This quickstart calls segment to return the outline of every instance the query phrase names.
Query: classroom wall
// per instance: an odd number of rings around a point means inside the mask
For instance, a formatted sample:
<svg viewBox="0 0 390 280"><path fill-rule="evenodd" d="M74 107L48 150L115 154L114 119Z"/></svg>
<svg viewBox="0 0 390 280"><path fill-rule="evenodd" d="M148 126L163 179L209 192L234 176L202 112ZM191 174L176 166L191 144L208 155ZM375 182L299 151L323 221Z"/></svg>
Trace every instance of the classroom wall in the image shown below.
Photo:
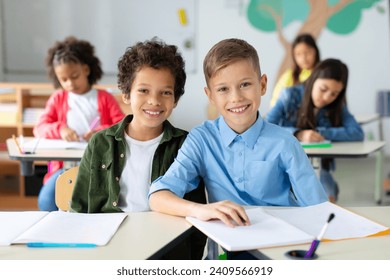
<svg viewBox="0 0 390 280"><path fill-rule="evenodd" d="M207 119L207 108L208 102L203 90L205 84L202 69L203 58L212 45L222 39L233 37L245 39L257 49L261 60L262 70L268 77L268 88L267 93L262 100L260 110L263 115L269 110L269 103L279 65L285 53L279 42L275 32L263 32L250 25L246 15L246 8L249 2L248 0L197 0L194 9L195 17L191 23L195 25L195 55L194 70L188 73L186 92L173 114L171 119L175 125L187 129L191 128ZM335 34L328 30L324 29L318 39L322 58L333 57L339 58L348 64L350 71L350 78L347 96L350 109L353 113L370 113L375 112L375 98L377 90L390 89L389 69L390 65L389 19L389 6L387 0L378 1L378 6L363 11L361 20L358 27L351 33L343 36ZM43 82L47 81L44 71L31 73L5 73L0 70L0 80L5 81L16 81ZM292 40L301 23L293 22L283 31L286 37ZM364 128L367 133L376 137L379 132L375 123ZM109 75L103 78L103 83L116 83L116 75ZM140 22L140 26L147 24L153 24L153 20L145 20ZM2 48L4 36L0 36L0 51L5 52ZM144 1L138 1L136 5L149 5ZM386 140L390 139L390 129L385 134ZM384 9L384 13L378 13L378 7ZM389 123L386 119L384 123L385 127L389 127ZM386 148L386 152L390 154L389 144ZM52 1L52 6L57 2ZM57 18L53 15L53 21Z"/></svg>

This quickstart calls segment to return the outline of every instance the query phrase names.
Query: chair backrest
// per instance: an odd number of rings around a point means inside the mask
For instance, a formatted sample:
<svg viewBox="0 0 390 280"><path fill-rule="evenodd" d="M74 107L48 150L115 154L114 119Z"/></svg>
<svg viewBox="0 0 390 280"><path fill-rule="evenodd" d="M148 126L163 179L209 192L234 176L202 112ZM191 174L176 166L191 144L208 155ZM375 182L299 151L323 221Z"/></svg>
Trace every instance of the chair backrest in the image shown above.
<svg viewBox="0 0 390 280"><path fill-rule="evenodd" d="M390 116L390 90L381 90L377 92L376 108L376 112L380 114L381 117L388 116Z"/></svg>
<svg viewBox="0 0 390 280"><path fill-rule="evenodd" d="M55 202L57 206L60 210L67 211L69 211L72 194L76 180L77 175L79 167L78 165L67 170L58 177L56 181L55 196Z"/></svg>

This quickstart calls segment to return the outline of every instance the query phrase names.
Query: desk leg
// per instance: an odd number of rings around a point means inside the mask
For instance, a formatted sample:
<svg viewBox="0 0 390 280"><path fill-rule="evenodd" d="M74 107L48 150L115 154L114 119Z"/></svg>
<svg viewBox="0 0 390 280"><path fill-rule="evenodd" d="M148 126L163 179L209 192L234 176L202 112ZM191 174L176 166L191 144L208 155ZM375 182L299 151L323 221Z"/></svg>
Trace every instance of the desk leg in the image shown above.
<svg viewBox="0 0 390 280"><path fill-rule="evenodd" d="M383 124L382 117L380 117L378 121L379 133L379 139L380 141L384 141L383 138L384 140L383 128Z"/></svg>
<svg viewBox="0 0 390 280"><path fill-rule="evenodd" d="M320 179L321 162L321 158L317 157L311 157L310 160L314 170L318 178Z"/></svg>
<svg viewBox="0 0 390 280"><path fill-rule="evenodd" d="M21 161L21 175L24 176L33 176L34 174L34 166L33 161Z"/></svg>
<svg viewBox="0 0 390 280"><path fill-rule="evenodd" d="M215 242L209 238L208 237L207 244L207 254L206 259L209 260L218 260L219 258L219 245Z"/></svg>
<svg viewBox="0 0 390 280"><path fill-rule="evenodd" d="M382 194L382 190L383 170L383 149L380 150L376 152L376 164L375 181L375 185L374 196L375 200L378 205L381 204Z"/></svg>

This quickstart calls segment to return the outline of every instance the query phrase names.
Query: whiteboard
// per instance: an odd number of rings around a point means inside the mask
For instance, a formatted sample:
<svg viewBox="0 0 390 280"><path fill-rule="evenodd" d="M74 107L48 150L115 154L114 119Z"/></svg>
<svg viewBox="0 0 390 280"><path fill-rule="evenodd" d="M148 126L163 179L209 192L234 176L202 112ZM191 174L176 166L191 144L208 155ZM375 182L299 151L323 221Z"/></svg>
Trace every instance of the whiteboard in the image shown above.
<svg viewBox="0 0 390 280"><path fill-rule="evenodd" d="M102 63L103 72L109 75L116 75L118 61L128 47L139 41L143 41L156 36L169 44L177 45L185 60L187 73L196 71L195 25L196 13L196 0L82 0L1 0L3 12L3 38L4 68L7 73L40 73L46 71L44 61L48 49L58 40L62 40L67 36L72 35L91 42L95 47L96 53ZM179 10L183 10L186 22L180 21Z"/></svg>

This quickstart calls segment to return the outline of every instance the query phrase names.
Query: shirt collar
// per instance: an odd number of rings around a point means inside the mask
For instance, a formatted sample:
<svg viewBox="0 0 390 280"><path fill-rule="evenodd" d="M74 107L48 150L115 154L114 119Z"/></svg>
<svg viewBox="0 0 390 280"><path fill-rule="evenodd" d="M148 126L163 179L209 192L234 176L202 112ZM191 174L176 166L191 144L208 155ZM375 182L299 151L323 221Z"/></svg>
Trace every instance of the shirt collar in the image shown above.
<svg viewBox="0 0 390 280"><path fill-rule="evenodd" d="M114 136L117 141L124 141L124 132L127 125L132 121L133 117L133 115L127 115L123 120L116 125L109 127L106 131L106 135L109 135ZM160 142L161 143L169 141L173 138L180 137L187 134L187 132L183 130L173 127L168 120L163 121L164 131L163 136Z"/></svg>
<svg viewBox="0 0 390 280"><path fill-rule="evenodd" d="M257 141L261 133L261 131L263 127L264 122L259 112L258 113L256 122L247 130L241 134L238 134L231 129L226 123L223 117L221 115L218 120L218 125L220 129L220 133L221 135L222 141L225 147L227 147L234 141L237 136L240 136L244 141L248 148L253 149L253 148Z"/></svg>

